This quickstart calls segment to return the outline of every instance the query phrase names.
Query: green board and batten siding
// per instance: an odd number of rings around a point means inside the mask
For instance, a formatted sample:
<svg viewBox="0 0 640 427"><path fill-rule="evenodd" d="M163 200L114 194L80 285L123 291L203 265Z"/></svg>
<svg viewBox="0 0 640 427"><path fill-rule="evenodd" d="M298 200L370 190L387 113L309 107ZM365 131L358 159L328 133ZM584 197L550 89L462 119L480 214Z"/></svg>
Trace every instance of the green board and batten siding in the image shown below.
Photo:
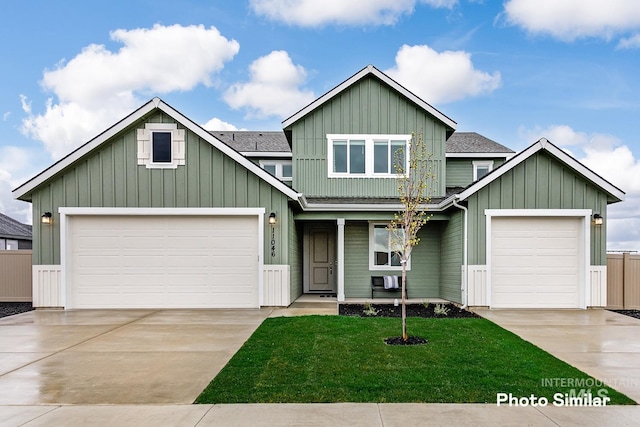
<svg viewBox="0 0 640 427"><path fill-rule="evenodd" d="M583 178L574 171L556 160L553 156L543 152L538 152L526 160L468 198L469 218L469 255L468 264L473 265L486 265L486 224L485 209L591 209L606 216L608 195ZM606 219L603 226L591 226L591 265L606 265Z"/></svg>
<svg viewBox="0 0 640 427"><path fill-rule="evenodd" d="M445 195L445 147L446 129L444 124L374 77L367 77L350 87L291 125L293 144L293 187L308 197L393 197L397 195L396 178L328 178L327 149L327 134L401 134L422 133L428 152L433 155L435 173L437 177L436 194Z"/></svg>
<svg viewBox="0 0 640 427"><path fill-rule="evenodd" d="M362 221L346 221L345 228L345 297L350 298L371 298L371 276L392 275L400 275L401 271L369 270L369 223ZM439 297L440 267L440 241L441 221L429 221L419 233L420 243L413 249L411 269L408 273L408 293L410 298L418 298ZM376 294L376 297L384 297L384 295Z"/></svg>
<svg viewBox="0 0 640 427"><path fill-rule="evenodd" d="M145 120L141 120L103 144L100 148L79 160L51 180L41 185L32 192L34 233L33 264L60 264L59 207L164 207L169 208L266 207L265 219L264 264L288 264L290 215L287 197L279 191L190 131L186 131L186 165L173 169L148 169L137 164L137 150L136 129L143 128L145 122L176 123L168 116L156 113ZM277 212L279 217L276 229L276 256L272 257L267 216L272 211ZM54 225L41 225L39 216L47 210L54 214Z"/></svg>

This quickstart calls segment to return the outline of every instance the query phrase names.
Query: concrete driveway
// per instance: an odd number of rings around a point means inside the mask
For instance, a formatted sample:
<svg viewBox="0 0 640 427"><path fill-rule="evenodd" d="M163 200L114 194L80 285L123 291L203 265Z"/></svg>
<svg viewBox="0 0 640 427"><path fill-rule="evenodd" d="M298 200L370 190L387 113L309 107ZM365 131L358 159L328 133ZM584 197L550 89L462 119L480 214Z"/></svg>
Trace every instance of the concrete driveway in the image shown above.
<svg viewBox="0 0 640 427"><path fill-rule="evenodd" d="M475 309L477 313L482 316L550 353L556 357L604 382L640 403L640 320L605 310L594 309L584 310L499 310Z"/></svg>
<svg viewBox="0 0 640 427"><path fill-rule="evenodd" d="M34 311L0 319L0 405L77 404L128 404L191 403L269 314L273 309L256 310L92 310L70 311Z"/></svg>

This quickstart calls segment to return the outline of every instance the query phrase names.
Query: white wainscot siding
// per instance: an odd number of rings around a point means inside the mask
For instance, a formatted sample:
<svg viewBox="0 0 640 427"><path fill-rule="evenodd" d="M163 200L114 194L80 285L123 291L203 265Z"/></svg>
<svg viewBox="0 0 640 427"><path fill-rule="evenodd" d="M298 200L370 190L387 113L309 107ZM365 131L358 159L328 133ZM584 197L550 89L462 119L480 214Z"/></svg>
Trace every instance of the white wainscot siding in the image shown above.
<svg viewBox="0 0 640 427"><path fill-rule="evenodd" d="M590 266L589 276L590 282L590 296L591 298L589 306L594 307L605 307L607 304L607 266Z"/></svg>
<svg viewBox="0 0 640 427"><path fill-rule="evenodd" d="M52 307L64 307L63 298L63 293L61 275L62 270L60 265L33 265L33 306L37 308Z"/></svg>
<svg viewBox="0 0 640 427"><path fill-rule="evenodd" d="M487 297L487 265L468 265L468 278L467 285L469 294L468 297L468 306L488 306Z"/></svg>
<svg viewBox="0 0 640 427"><path fill-rule="evenodd" d="M290 269L289 265L264 265L263 270L263 306L288 306L290 303Z"/></svg>

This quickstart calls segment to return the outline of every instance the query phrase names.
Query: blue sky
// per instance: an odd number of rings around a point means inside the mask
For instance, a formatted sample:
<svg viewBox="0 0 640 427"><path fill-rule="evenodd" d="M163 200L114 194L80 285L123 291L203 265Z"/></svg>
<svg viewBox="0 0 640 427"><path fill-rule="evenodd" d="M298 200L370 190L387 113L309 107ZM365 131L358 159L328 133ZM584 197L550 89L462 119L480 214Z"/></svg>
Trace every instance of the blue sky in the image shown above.
<svg viewBox="0 0 640 427"><path fill-rule="evenodd" d="M3 24L0 28L0 54L4 61L0 71L0 211L24 222L29 218L30 205L12 199L11 190L156 95L198 123L214 129L278 130L282 120L368 64L374 64L457 122L459 131L476 131L519 152L542 136L563 148L627 193L626 201L609 207L609 249L640 250L640 139L635 125L640 117L640 2L633 0L508 0L503 2L474 0L341 0L155 1L63 2L11 0L3 3Z"/></svg>

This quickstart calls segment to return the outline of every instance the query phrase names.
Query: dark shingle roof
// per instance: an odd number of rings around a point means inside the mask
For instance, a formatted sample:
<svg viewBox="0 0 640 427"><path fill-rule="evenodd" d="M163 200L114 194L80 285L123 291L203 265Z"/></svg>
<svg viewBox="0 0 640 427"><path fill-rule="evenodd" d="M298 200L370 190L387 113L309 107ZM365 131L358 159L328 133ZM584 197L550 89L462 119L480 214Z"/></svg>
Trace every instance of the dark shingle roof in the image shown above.
<svg viewBox="0 0 640 427"><path fill-rule="evenodd" d="M284 132L280 131L210 131L211 134L239 152L291 152ZM455 132L449 139L446 144L446 153L514 153L514 151L475 132Z"/></svg>
<svg viewBox="0 0 640 427"><path fill-rule="evenodd" d="M7 237L12 238L18 238L27 240L31 240L32 236L32 227L29 225L23 224L1 213L0 214L0 237L5 238Z"/></svg>
<svg viewBox="0 0 640 427"><path fill-rule="evenodd" d="M446 141L446 153L515 153L514 151L475 132L456 132Z"/></svg>
<svg viewBox="0 0 640 427"><path fill-rule="evenodd" d="M210 131L211 134L232 148L239 152L292 152L283 131Z"/></svg>

